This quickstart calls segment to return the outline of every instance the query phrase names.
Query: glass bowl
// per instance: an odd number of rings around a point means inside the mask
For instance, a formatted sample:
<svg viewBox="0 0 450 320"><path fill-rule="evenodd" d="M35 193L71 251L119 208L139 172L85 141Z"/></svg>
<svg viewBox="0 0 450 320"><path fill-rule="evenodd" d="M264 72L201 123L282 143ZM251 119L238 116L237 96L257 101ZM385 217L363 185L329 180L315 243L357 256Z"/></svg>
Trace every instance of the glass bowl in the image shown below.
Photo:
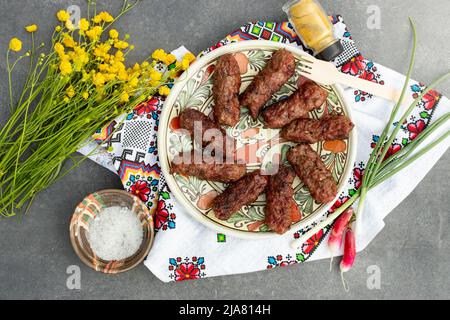
<svg viewBox="0 0 450 320"><path fill-rule="evenodd" d="M138 198L123 190L114 190L110 189L96 192L86 197L76 208L70 223L70 239L75 252L84 263L95 270L105 273L112 274L124 272L133 268L142 262L148 254L151 248L154 237L154 228L153 219L146 205ZM103 209L115 206L126 207L136 214L141 222L143 230L143 240L137 252L126 259L114 261L108 261L101 259L95 255L88 242L89 224Z"/></svg>

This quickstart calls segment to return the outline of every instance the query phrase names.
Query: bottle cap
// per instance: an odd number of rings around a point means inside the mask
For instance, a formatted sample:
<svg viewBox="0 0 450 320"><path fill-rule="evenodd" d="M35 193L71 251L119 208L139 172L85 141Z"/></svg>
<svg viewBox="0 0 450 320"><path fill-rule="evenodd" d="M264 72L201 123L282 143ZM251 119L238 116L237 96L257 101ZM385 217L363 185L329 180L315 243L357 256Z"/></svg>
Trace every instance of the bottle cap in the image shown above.
<svg viewBox="0 0 450 320"><path fill-rule="evenodd" d="M341 40L338 40L317 54L316 57L321 60L327 61L331 61L333 60L341 54L344 50L344 48L340 41Z"/></svg>

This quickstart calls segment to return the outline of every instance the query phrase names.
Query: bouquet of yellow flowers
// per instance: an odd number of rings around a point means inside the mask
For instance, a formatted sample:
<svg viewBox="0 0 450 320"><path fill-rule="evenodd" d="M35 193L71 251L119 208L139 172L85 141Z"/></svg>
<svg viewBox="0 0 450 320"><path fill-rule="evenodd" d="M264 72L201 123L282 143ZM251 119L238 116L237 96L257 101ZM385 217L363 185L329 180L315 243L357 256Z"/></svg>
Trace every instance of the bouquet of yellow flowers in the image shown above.
<svg viewBox="0 0 450 320"><path fill-rule="evenodd" d="M191 54L187 54L181 61L159 49L142 62L128 67L126 63L127 55L135 47L128 42L130 35L121 36L112 26L117 19L137 5L139 0L132 2L124 0L122 8L115 18L107 12L97 13L96 2L88 0L87 18L80 19L76 26L67 11L61 10L56 15L59 22L54 30L51 47L48 52L44 52L45 44L35 45L34 34L39 28L35 24L25 27L31 38L30 49L21 55L17 56L22 50L22 41L17 38L11 39L7 53L7 69L9 82L10 104L10 118L0 130L0 215L7 217L12 216L25 205L29 208L35 195L77 166L86 158L71 156L98 129L107 124L124 112L129 112L132 108L156 94L168 95L170 91L170 83L196 58ZM16 65L23 60L29 60L29 73L18 98L14 99L12 92L12 74ZM74 162L68 169L61 173L62 164L69 158ZM16 59L12 61L11 55L16 55Z"/></svg>

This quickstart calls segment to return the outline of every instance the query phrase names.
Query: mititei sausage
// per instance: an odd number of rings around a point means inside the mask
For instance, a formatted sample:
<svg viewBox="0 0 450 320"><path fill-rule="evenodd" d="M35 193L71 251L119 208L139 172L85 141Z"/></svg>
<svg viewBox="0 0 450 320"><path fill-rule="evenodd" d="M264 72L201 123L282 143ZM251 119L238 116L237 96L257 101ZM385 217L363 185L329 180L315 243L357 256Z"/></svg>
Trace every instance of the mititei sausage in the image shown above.
<svg viewBox="0 0 450 320"><path fill-rule="evenodd" d="M179 115L180 123L180 127L188 131L191 136L195 139L197 143L205 147L209 145L213 147L215 152L222 155L226 152L233 152L234 146L233 140L226 134L225 130L203 113L193 108L187 108ZM208 130L211 134L207 134Z"/></svg>
<svg viewBox="0 0 450 320"><path fill-rule="evenodd" d="M309 190L312 197L319 203L327 203L333 200L337 194L337 185L330 171L326 167L316 152L312 149L310 145L302 144L292 149L287 153L287 158L293 167L296 173Z"/></svg>
<svg viewBox="0 0 450 320"><path fill-rule="evenodd" d="M270 99L272 95L278 91L294 74L295 70L295 59L292 53L284 49L281 49L274 53L265 68L255 77L250 85L240 97L241 106L248 108L251 115L255 120L258 116L259 112Z"/></svg>
<svg viewBox="0 0 450 320"><path fill-rule="evenodd" d="M184 159L183 155L179 155L172 161L170 171L171 174L176 173L188 176L195 176L202 180L206 180L227 183L239 180L241 178L246 174L246 164L227 164L207 163L202 159L202 155L198 153L198 159L195 158L194 153L186 155L188 159Z"/></svg>
<svg viewBox="0 0 450 320"><path fill-rule="evenodd" d="M279 234L283 234L290 229L292 222L291 213L293 206L297 206L292 196L294 192L292 186L295 176L295 172L291 167L281 166L277 174L270 176L266 194L265 221L268 227L275 232Z"/></svg>
<svg viewBox="0 0 450 320"><path fill-rule="evenodd" d="M214 199L212 208L216 217L221 220L227 220L244 206L249 205L256 201L260 194L264 192L268 183L268 177L261 175L261 171L255 171L246 175L239 180L231 184L224 192Z"/></svg>
<svg viewBox="0 0 450 320"><path fill-rule="evenodd" d="M281 128L288 124L295 119L303 118L307 118L309 112L319 108L324 104L328 96L327 91L311 81L307 81L295 92L288 98L282 101L276 103L270 106L263 111L263 117L268 128Z"/></svg>
<svg viewBox="0 0 450 320"><path fill-rule="evenodd" d="M213 79L213 96L215 105L214 108L214 115L215 121L221 125L234 126L239 122L240 114L239 94L241 83L240 71L239 66L235 58L230 54L221 56L216 64Z"/></svg>
<svg viewBox="0 0 450 320"><path fill-rule="evenodd" d="M343 115L333 115L320 120L310 119L299 119L295 120L281 130L281 137L287 140L299 143L307 143L312 144L321 141L340 140L348 138L351 131L354 127L354 125L349 118Z"/></svg>

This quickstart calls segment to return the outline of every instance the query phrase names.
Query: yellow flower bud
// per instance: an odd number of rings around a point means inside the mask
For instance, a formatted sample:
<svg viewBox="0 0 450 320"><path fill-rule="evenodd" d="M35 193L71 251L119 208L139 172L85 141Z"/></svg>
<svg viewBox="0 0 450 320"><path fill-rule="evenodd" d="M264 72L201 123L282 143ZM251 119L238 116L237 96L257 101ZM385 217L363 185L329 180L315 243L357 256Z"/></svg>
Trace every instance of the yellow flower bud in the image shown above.
<svg viewBox="0 0 450 320"><path fill-rule="evenodd" d="M73 87L74 86L70 86L66 89L66 93L69 98L73 98L71 97L75 96L75 91Z"/></svg>

